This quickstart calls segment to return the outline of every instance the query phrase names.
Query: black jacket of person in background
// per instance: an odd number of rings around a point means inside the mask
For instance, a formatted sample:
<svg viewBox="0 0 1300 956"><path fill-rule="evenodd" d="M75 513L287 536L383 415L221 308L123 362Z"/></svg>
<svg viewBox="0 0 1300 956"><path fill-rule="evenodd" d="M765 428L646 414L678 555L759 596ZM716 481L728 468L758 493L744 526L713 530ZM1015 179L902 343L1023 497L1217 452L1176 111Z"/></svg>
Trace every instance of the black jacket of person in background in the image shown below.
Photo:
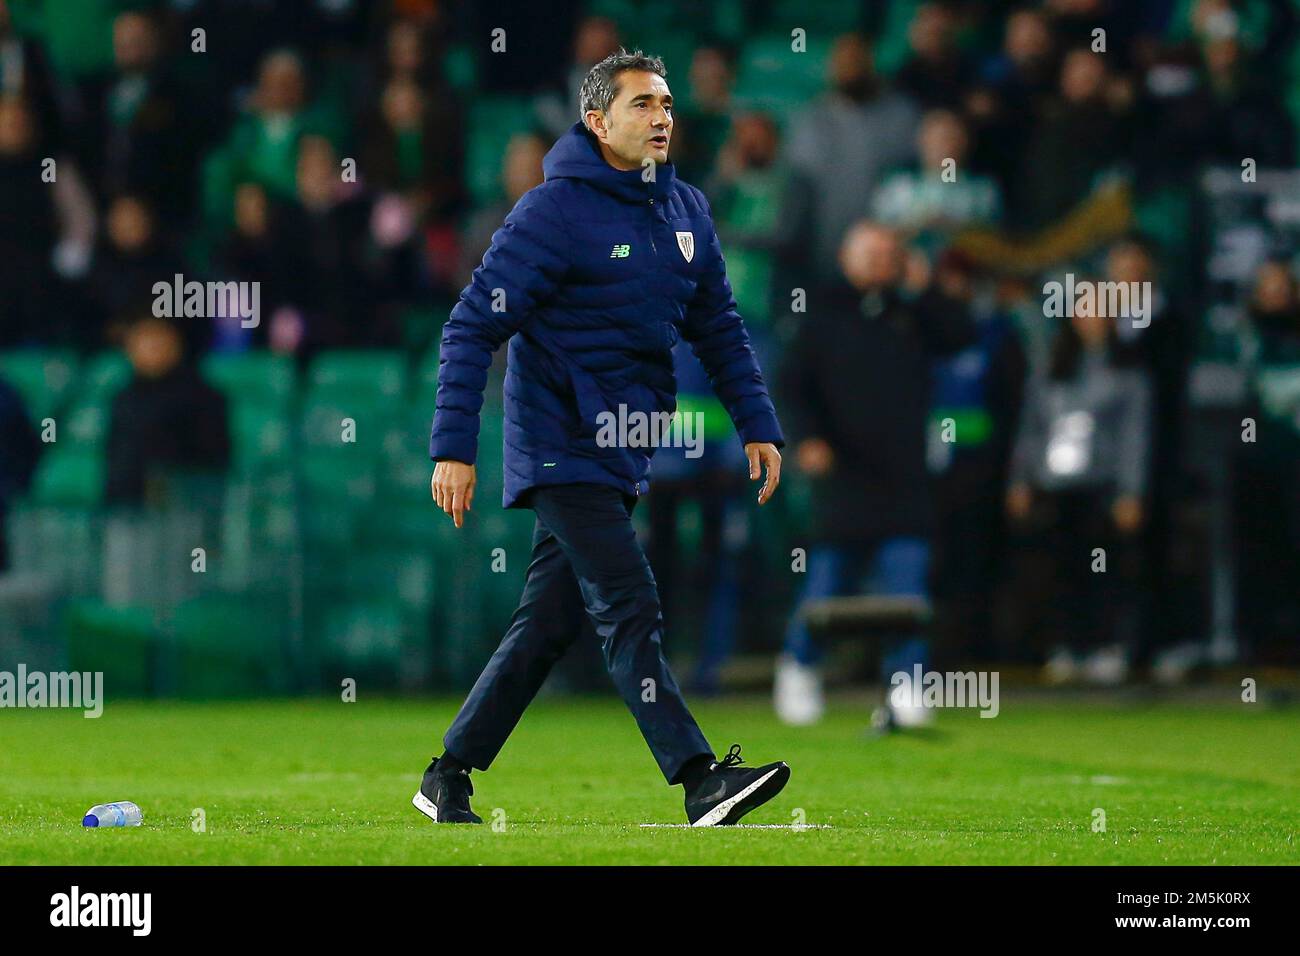
<svg viewBox="0 0 1300 956"><path fill-rule="evenodd" d="M41 444L19 393L4 381L0 379L0 570L7 568L7 547L4 523L7 511L13 499L28 487L40 452Z"/></svg>
<svg viewBox="0 0 1300 956"><path fill-rule="evenodd" d="M230 447L225 396L205 382L192 364L184 363L156 378L137 376L114 398L108 439L106 501L115 504L135 505L144 503L147 477L156 469L221 472L229 465Z"/></svg>
<svg viewBox="0 0 1300 956"><path fill-rule="evenodd" d="M832 448L835 460L828 474L813 480L813 533L820 543L848 543L899 535L929 535L933 520L926 461L927 426L930 404L930 358L957 351L973 342L974 330L966 311L926 307L940 298L908 304L894 290L861 294L845 281L828 286L809 297L807 313L794 325L782 382L785 415L790 418L793 444L812 437L823 438Z"/></svg>

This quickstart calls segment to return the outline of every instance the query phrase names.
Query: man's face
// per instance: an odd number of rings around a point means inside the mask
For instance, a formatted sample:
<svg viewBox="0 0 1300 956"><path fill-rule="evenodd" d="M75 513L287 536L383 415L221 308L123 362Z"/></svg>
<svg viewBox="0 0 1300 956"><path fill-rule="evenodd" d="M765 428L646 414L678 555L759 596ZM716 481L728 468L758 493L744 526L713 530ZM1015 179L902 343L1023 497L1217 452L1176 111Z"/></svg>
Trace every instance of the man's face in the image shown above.
<svg viewBox="0 0 1300 956"><path fill-rule="evenodd" d="M1288 269L1280 263L1270 262L1265 264L1257 271L1254 295L1255 305L1260 311L1270 314L1284 313L1295 306L1295 286Z"/></svg>
<svg viewBox="0 0 1300 956"><path fill-rule="evenodd" d="M1096 308L1085 304L1082 308L1076 303L1075 314L1071 319L1071 323L1085 346L1092 347L1100 347L1106 340L1109 329L1109 319L1098 314Z"/></svg>
<svg viewBox="0 0 1300 956"><path fill-rule="evenodd" d="M1051 51L1051 33L1047 23L1039 10L1023 10L1011 16L1007 22L1004 49L1010 59L1014 62L1021 65L1045 58Z"/></svg>
<svg viewBox="0 0 1300 956"><path fill-rule="evenodd" d="M935 4L926 4L918 8L909 30L909 38L914 51L922 60L940 60L948 54L952 41L952 28L951 15L946 9Z"/></svg>
<svg viewBox="0 0 1300 956"><path fill-rule="evenodd" d="M127 12L118 16L113 25L113 42L115 62L118 68L125 72L144 69L152 62L154 54L154 37L151 23L143 16L135 13Z"/></svg>
<svg viewBox="0 0 1300 956"><path fill-rule="evenodd" d="M616 76L617 93L607 112L589 111L586 118L589 127L602 145L602 154L611 165L626 170L642 168L648 158L659 164L668 163L668 151L673 126L672 97L666 81L655 73L644 71L626 71Z"/></svg>
<svg viewBox="0 0 1300 956"><path fill-rule="evenodd" d="M846 236L840 252L840 263L843 273L853 286L861 291L892 287L902 278L903 248L897 236L892 230L872 224L862 224L851 229Z"/></svg>
<svg viewBox="0 0 1300 956"><path fill-rule="evenodd" d="M1077 50L1068 55L1063 66L1061 81L1061 91L1065 99L1073 103L1084 103L1102 94L1106 78L1106 67L1100 56L1085 50Z"/></svg>
<svg viewBox="0 0 1300 956"><path fill-rule="evenodd" d="M919 151L926 169L930 171L938 171L944 159L953 158L960 164L966 156L968 145L965 129L955 114L945 110L936 110L924 116L918 136Z"/></svg>
<svg viewBox="0 0 1300 956"><path fill-rule="evenodd" d="M158 378L168 373L178 365L182 357L182 344L179 334L175 328L165 321L150 318L137 323L128 334L125 344L127 354L137 375L142 378Z"/></svg>
<svg viewBox="0 0 1300 956"><path fill-rule="evenodd" d="M733 135L746 168L767 168L773 161L777 151L777 143L775 129L761 117L751 114L738 116L733 125Z"/></svg>
<svg viewBox="0 0 1300 956"><path fill-rule="evenodd" d="M304 97L304 79L297 61L287 56L272 55L265 60L261 67L257 97L260 109L270 113L294 113L301 107Z"/></svg>
<svg viewBox="0 0 1300 956"><path fill-rule="evenodd" d="M1112 248L1107 256L1106 263L1107 276L1111 281L1132 282L1149 281L1154 271L1152 261L1143 247L1133 243L1120 243Z"/></svg>
<svg viewBox="0 0 1300 956"><path fill-rule="evenodd" d="M831 85L837 90L853 98L857 98L869 90L874 70L872 49L856 34L849 34L838 37L832 48L830 57L829 70Z"/></svg>
<svg viewBox="0 0 1300 956"><path fill-rule="evenodd" d="M541 183L544 179L543 162L546 151L546 144L535 137L524 135L516 135L508 145L504 163L503 178L507 194L512 202L517 200L526 192Z"/></svg>
<svg viewBox="0 0 1300 956"><path fill-rule="evenodd" d="M110 207L108 218L108 235L114 247L123 252L133 252L142 248L150 240L151 224L148 211L141 202L133 197L123 196L114 201Z"/></svg>
<svg viewBox="0 0 1300 956"><path fill-rule="evenodd" d="M31 144L33 131L30 117L23 101L16 96L0 97L0 155L17 155L23 153Z"/></svg>

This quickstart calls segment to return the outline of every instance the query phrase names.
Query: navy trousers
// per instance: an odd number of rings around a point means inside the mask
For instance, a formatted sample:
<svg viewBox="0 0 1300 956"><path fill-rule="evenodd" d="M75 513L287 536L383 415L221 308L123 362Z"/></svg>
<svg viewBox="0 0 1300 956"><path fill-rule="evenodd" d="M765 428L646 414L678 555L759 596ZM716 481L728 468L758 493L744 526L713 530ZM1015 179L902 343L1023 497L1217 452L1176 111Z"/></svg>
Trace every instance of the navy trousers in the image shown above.
<svg viewBox="0 0 1300 956"><path fill-rule="evenodd" d="M484 771L491 764L555 664L580 634L582 606L593 622L609 673L669 783L677 783L681 768L693 757L713 752L686 705L661 650L663 621L656 584L648 561L636 539L630 516L636 500L613 487L595 484L572 484L535 489L527 502L537 515L530 563L522 595L506 635L481 674L444 738L445 749L467 765Z"/></svg>

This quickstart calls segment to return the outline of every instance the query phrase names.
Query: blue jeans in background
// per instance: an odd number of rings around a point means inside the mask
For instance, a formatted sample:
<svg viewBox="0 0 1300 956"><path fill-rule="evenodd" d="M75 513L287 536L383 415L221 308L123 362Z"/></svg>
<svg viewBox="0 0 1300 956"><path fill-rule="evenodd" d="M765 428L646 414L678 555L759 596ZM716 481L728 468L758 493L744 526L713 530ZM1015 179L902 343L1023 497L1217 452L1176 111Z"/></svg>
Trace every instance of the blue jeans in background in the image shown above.
<svg viewBox="0 0 1300 956"><path fill-rule="evenodd" d="M859 547L825 546L812 549L808 556L806 579L799 603L786 631L784 651L801 664L811 666L820 662L821 652L802 619L802 605L808 601L857 593L869 593L884 596L929 597L928 579L931 549L928 540L919 537L897 536ZM882 680L887 684L892 674L901 670L910 672L917 662L928 671L929 641L919 638L886 640L882 660Z"/></svg>

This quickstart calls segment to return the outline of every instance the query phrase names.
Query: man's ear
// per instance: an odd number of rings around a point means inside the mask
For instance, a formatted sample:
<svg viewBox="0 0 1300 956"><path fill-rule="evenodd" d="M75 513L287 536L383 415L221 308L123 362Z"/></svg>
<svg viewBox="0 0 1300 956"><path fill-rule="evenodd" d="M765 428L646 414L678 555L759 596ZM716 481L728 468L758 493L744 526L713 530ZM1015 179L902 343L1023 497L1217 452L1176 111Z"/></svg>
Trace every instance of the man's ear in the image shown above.
<svg viewBox="0 0 1300 956"><path fill-rule="evenodd" d="M606 142L608 133L604 113L597 110L589 110L586 114L585 118L587 127L601 142Z"/></svg>

